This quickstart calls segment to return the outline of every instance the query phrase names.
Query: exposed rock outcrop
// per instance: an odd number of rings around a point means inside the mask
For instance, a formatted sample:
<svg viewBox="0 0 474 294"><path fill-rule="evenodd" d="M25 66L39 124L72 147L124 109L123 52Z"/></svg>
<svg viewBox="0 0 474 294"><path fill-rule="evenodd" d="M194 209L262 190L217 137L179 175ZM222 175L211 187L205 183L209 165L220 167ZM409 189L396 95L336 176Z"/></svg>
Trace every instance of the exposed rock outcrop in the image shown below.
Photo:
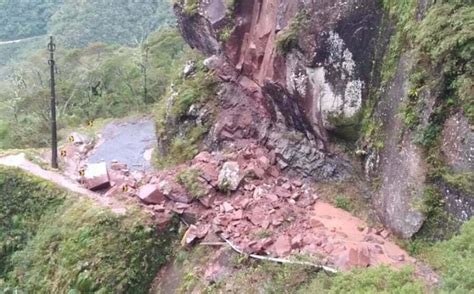
<svg viewBox="0 0 474 294"><path fill-rule="evenodd" d="M352 171L351 165L339 155L335 157L330 135L339 133L342 125L350 132L356 133L363 114L380 121L381 137L380 147L362 146L360 153L363 157L368 180L379 178L380 184L372 200L382 221L397 235L408 238L418 232L425 220L420 205L426 185L430 181L425 150L415 139L417 131L406 127L400 116L401 109L409 103L410 75L421 61L411 56L419 51L408 48L389 53L401 57L394 77L381 83L382 59L393 35L402 28L395 27L380 1L373 0L325 1L245 0L240 1L208 0L195 2L197 9L190 11L188 1L177 1L174 7L183 36L189 45L209 56L204 64L214 70L223 82L220 98L221 104L215 127L211 131L213 146L244 146L243 142L236 143L236 139L256 140L273 150L277 164L282 170L320 180L346 178ZM443 149L449 165L455 171L472 171L472 155L468 147L472 133L466 121L452 114L445 125ZM418 128L427 128L431 126L439 104L439 89L422 89L416 98L427 103L415 109L419 117ZM429 1L418 1L418 7L407 7L406 10L415 9L416 21L421 22L433 3ZM469 201L462 200L463 205L450 205L469 217ZM448 189L442 189L444 197L458 199L460 194L449 196ZM443 80L439 73L433 73L433 79ZM397 57L390 56L392 65L397 65ZM348 134L354 141L359 134ZM369 91L372 99L368 101Z"/></svg>
<svg viewBox="0 0 474 294"><path fill-rule="evenodd" d="M474 133L470 126L466 117L459 112L457 112L446 120L442 133L442 150L446 157L447 162L455 172L465 172L474 171Z"/></svg>
<svg viewBox="0 0 474 294"><path fill-rule="evenodd" d="M379 216L389 228L402 237L409 238L419 230L423 224L425 217L417 208L417 204L421 203L426 173L426 168L423 161L422 150L412 142L409 134L401 134L402 123L400 118L397 114L408 92L408 73L413 65L408 55L402 57L393 81L389 84L376 110L376 115L380 117L384 127L383 132L385 136L384 147L380 154L380 162L378 168L381 172L380 177L381 187L374 197L374 202Z"/></svg>
<svg viewBox="0 0 474 294"><path fill-rule="evenodd" d="M227 81L235 83L263 110L260 114L265 118L255 122L260 125L258 138L270 138L271 146L281 146L276 150L290 170L303 171L305 175L320 179L347 176L347 164L342 160L329 155L327 131L333 128L331 117L352 117L358 113L367 95L378 23L381 17L381 10L377 1L318 1L314 2L265 0L261 1L248 0L235 2L231 8L225 0L199 1L199 8L194 14L184 13L186 3L177 3L175 7L183 37L191 46L212 57L207 64L216 70L219 76ZM305 139L287 144L287 140L280 140L282 133L295 131L302 133ZM291 44L282 52L278 45L291 37ZM289 153L296 160L288 160ZM227 33L227 38L223 40L222 33ZM248 106L244 113L251 112ZM317 172L322 166L325 171ZM265 126L261 122L271 122ZM280 154L283 148L286 154Z"/></svg>

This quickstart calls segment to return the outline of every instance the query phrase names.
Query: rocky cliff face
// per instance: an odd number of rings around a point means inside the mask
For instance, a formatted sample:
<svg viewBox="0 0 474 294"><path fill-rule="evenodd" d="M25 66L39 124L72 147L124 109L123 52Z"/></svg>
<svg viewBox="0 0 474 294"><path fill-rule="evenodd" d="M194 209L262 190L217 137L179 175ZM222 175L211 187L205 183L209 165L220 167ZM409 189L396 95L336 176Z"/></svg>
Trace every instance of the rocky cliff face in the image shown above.
<svg viewBox="0 0 474 294"><path fill-rule="evenodd" d="M414 132L406 131L398 113L409 99L411 89L410 76L417 62L408 51L400 58L395 75L380 88L381 58L385 53L390 35L396 32L379 0L328 1L249 0L234 1L216 0L197 1L182 1L174 4L180 29L188 44L207 55L206 65L217 72L224 86L221 95L223 101L230 101L218 119L212 133L216 142L233 141L237 138L255 139L273 150L280 168L316 179L342 179L353 173L351 166L342 154L335 157L330 138L341 127L360 124L363 112L369 113L380 122L383 147L375 149L365 146L365 166L370 179L379 178L381 184L374 192L373 203L384 223L398 235L407 238L419 231L426 216L417 206L422 201L428 169L423 149L413 141ZM460 156L447 156L452 166L472 172L472 165L459 163L470 155L465 143L442 145ZM428 102L420 118L421 126L430 126L436 103L435 94L425 89L419 93ZM420 22L431 3L417 0L416 16ZM445 129L472 134L468 127L452 123L453 118L447 122ZM463 205L464 220L473 214ZM355 127L349 136L356 139L358 135ZM379 100L369 102L369 94ZM455 135L458 142L463 135ZM449 131L445 131L443 136L448 136Z"/></svg>
<svg viewBox="0 0 474 294"><path fill-rule="evenodd" d="M199 6L192 12L186 1L175 6L183 36L191 46L212 57L214 68L224 80L238 84L241 89L251 95L253 100L261 101L260 105L264 106L270 126L266 139L269 145L277 150L281 165L317 178L339 178L345 176L348 165L332 156L327 132L334 128L331 120L339 118L351 118L358 114L367 95L371 79L371 72L377 29L381 16L381 10L376 1L278 1L274 0L256 1L252 0L240 1L230 4L225 0L199 1ZM295 130L302 136L287 136Z"/></svg>
<svg viewBox="0 0 474 294"><path fill-rule="evenodd" d="M371 80L373 57L378 29L382 13L377 1L291 1L271 0L257 1L253 0L237 1L231 6L224 0L202 1L195 14L189 15L182 12L187 7L177 6L180 26L184 37L190 45L209 55L216 55L228 62L237 75L251 80L257 90L270 99L284 114L287 122L300 131L312 133L321 149L327 147L327 130L332 128L330 119L338 116L351 117L357 114L366 98Z"/></svg>

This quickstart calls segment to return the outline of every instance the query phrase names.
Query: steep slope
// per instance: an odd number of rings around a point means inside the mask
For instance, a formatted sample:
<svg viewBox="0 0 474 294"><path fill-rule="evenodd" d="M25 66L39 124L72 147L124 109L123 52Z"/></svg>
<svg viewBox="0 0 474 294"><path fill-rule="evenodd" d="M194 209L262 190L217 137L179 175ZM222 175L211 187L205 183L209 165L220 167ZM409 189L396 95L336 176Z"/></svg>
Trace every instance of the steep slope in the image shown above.
<svg viewBox="0 0 474 294"><path fill-rule="evenodd" d="M63 293L92 292L119 293L146 293L156 272L166 261L171 251L171 245L176 233L175 227L176 223L171 222L159 231L148 214L138 209L133 203L121 203L127 208L126 213L118 214L94 200L62 189L49 182L18 169L0 165L0 267L0 286L2 292Z"/></svg>
<svg viewBox="0 0 474 294"><path fill-rule="evenodd" d="M276 152L281 167L290 169L317 179L342 178L348 175L348 164L332 155L327 132L334 129L333 121L341 118L348 119L356 117L367 95L371 79L372 58L375 48L375 38L382 13L376 2L356 1L345 3L317 3L265 1L242 1L226 4L222 1L201 2L195 9L187 2L175 5L181 31L188 44L208 55L213 55L211 65L224 80L237 85L265 110L264 119L257 120L265 133L260 135ZM285 136L294 131L302 136ZM250 106L248 112L256 108ZM266 128L262 122L268 123Z"/></svg>
<svg viewBox="0 0 474 294"><path fill-rule="evenodd" d="M472 133L463 117L468 119L472 113L472 37L469 30L472 7L462 1L450 4L415 1L400 3L393 1L298 1L254 0L236 1L211 0L207 1L178 1L175 5L180 30L188 44L210 57L203 64L216 71L224 88L232 87L232 91L220 91L220 99L228 99L240 103L239 110L229 105L224 116L216 118L217 126L232 122L223 134L218 126L211 130L213 147L243 136L234 134L235 129L251 127L253 131L246 134L274 150L280 169L315 179L342 179L355 174L345 156L340 153L335 157L334 139L352 142L357 139L360 151L354 152L361 156L367 180L373 183L373 203L382 221L399 236L409 238L419 231L425 223L430 238L443 236L435 219L441 216L455 227L473 215L471 185L464 185L472 180L472 165L461 165L462 160L472 161L468 148ZM459 116L465 127L457 127L453 120L446 126L460 130L451 143L440 138L444 123L450 115ZM440 16L452 15L454 19Z"/></svg>

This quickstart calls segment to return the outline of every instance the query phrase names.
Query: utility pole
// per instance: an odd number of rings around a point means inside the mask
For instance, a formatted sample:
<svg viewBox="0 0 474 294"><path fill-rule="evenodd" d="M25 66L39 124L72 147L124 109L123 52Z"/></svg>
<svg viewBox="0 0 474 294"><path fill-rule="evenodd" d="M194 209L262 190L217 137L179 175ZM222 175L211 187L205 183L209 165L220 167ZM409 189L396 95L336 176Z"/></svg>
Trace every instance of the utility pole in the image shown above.
<svg viewBox="0 0 474 294"><path fill-rule="evenodd" d="M52 168L58 168L58 163L57 140L57 134L56 111L56 104L55 81L55 66L54 53L56 46L53 41L53 37L51 35L50 39L50 43L48 45L48 49L50 53L50 58L48 62L50 66L50 72L51 78L50 82L51 94L51 129L52 139L51 146L52 150L51 164Z"/></svg>

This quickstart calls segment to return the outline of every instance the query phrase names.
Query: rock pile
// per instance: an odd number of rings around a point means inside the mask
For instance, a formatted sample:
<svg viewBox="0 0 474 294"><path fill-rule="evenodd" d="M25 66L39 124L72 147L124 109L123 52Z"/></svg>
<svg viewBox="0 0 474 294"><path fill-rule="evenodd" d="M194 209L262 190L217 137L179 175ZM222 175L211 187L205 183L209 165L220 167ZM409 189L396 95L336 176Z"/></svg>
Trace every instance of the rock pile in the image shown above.
<svg viewBox="0 0 474 294"><path fill-rule="evenodd" d="M369 228L361 221L342 211L320 201L310 185L298 179L291 179L281 174L276 162L274 154L265 148L255 144L249 144L238 152L220 153L201 152L190 162L161 172L131 175L125 167L117 163L109 170L112 187L106 195L110 196L120 192L139 199L146 208L150 210L159 224L164 224L170 220L173 215L177 214L190 226L182 241L183 246L191 246L197 242L218 236L230 241L245 252L286 258L291 255L306 254L317 257L322 263L335 266L342 270L379 264L402 265L414 261L404 255L403 251L387 240L389 232ZM181 175L190 171L197 175L184 181Z"/></svg>

